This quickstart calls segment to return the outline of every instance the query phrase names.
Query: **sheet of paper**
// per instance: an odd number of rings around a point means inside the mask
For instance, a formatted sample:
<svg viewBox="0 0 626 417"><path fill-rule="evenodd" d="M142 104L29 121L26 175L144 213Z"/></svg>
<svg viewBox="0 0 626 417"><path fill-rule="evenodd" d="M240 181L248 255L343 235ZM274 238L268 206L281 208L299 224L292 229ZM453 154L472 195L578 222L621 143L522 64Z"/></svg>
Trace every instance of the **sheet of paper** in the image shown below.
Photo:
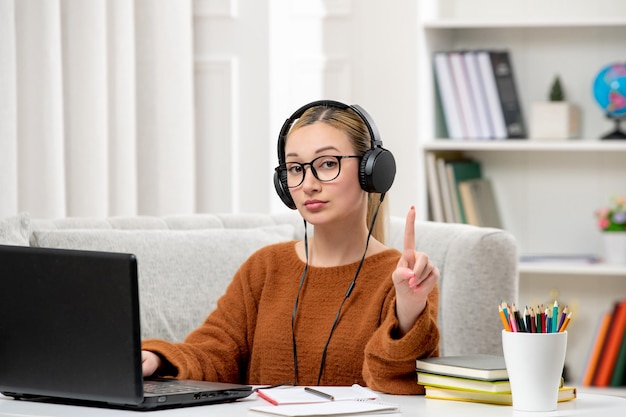
<svg viewBox="0 0 626 417"><path fill-rule="evenodd" d="M317 403L352 400L378 400L378 395L374 392L357 384L350 386L316 386L311 388L334 398L332 399L323 397L312 392L306 391L305 387L280 387L268 389L260 389L256 392L260 397L275 405L296 404Z"/></svg>
<svg viewBox="0 0 626 417"><path fill-rule="evenodd" d="M326 416L351 415L370 413L387 413L398 412L400 408L396 405L372 400L356 401L347 400L343 401L334 401L310 404L272 405L251 407L250 411L256 413L261 413L291 417Z"/></svg>

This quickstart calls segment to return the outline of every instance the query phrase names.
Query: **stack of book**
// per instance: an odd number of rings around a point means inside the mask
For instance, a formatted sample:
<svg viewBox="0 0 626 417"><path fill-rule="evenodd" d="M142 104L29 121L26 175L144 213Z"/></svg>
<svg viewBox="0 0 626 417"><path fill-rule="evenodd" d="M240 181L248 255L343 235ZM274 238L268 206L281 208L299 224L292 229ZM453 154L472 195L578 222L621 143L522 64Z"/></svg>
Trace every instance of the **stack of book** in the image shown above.
<svg viewBox="0 0 626 417"><path fill-rule="evenodd" d="M431 219L438 222L463 223L486 227L503 228L493 188L490 180L482 175L482 167L479 161L465 157L460 152L429 152L426 157L427 174Z"/></svg>
<svg viewBox="0 0 626 417"><path fill-rule="evenodd" d="M482 51L442 51L434 53L434 72L448 134L451 139L503 139L526 138L526 131L512 69L511 61L508 51Z"/></svg>
<svg viewBox="0 0 626 417"><path fill-rule="evenodd" d="M581 385L587 386L608 387L617 387L626 386L626 299L614 303L613 308L602 315L598 323L594 339L588 355L587 361Z"/></svg>
<svg viewBox="0 0 626 417"><path fill-rule="evenodd" d="M504 357L493 355L465 355L463 356L449 356L421 359L416 360L417 383L424 386L426 398L484 403L500 405L512 405L511 387L508 378ZM558 398L559 402L566 401L576 398L576 388L561 385Z"/></svg>

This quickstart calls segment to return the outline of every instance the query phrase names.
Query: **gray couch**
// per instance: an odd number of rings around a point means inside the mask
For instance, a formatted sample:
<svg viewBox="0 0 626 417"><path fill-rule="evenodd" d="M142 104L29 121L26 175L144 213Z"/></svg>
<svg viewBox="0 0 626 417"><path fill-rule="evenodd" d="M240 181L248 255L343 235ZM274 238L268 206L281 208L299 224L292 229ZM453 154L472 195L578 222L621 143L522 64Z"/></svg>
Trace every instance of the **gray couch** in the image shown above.
<svg viewBox="0 0 626 417"><path fill-rule="evenodd" d="M98 218L31 219L27 212L0 220L0 244L125 252L134 253L138 258L141 313L142 338L157 337L175 341L182 340L189 331L198 325L213 308L239 265L256 249L271 243L303 237L304 229L302 219L295 212L282 214L202 214L156 217L145 216ZM516 302L518 294L517 253L515 241L511 234L502 230L457 224L417 222L415 226L416 248L428 254L440 270L440 321L442 355L477 353L501 354L501 328L497 307L501 301ZM388 245L402 250L404 219L393 217L389 220Z"/></svg>

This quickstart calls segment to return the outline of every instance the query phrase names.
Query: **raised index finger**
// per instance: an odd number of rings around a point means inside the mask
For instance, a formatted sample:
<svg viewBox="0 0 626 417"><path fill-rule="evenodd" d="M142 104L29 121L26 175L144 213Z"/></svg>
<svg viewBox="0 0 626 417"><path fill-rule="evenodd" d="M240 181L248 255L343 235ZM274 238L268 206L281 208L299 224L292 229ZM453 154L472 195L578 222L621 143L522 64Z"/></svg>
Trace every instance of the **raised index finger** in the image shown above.
<svg viewBox="0 0 626 417"><path fill-rule="evenodd" d="M406 218L405 226L404 241L404 257L409 264L409 267L412 268L415 262L415 236L414 227L415 219L416 215L414 206L411 206Z"/></svg>

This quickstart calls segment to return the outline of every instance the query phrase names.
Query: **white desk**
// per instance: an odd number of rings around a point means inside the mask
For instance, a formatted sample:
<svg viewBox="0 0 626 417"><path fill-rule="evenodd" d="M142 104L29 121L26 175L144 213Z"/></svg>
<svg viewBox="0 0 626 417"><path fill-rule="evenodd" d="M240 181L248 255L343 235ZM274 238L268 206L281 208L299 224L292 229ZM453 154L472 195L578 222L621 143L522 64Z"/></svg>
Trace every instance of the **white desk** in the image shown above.
<svg viewBox="0 0 626 417"><path fill-rule="evenodd" d="M473 417L534 416L595 416L609 417L626 415L626 398L583 393L575 400L559 404L557 411L546 413L515 412L510 406L501 406L443 400L427 399L422 396L403 396L381 395L383 401L397 403L400 407L400 414L384 414L385 416L420 417L455 416ZM254 394L247 399L233 403L208 405L142 413L141 412L74 406L58 405L14 400L0 396L0 417L83 417L156 416L179 417L186 416L219 417L270 416L270 415L248 412L249 407L253 405L268 405L266 401L259 399Z"/></svg>

